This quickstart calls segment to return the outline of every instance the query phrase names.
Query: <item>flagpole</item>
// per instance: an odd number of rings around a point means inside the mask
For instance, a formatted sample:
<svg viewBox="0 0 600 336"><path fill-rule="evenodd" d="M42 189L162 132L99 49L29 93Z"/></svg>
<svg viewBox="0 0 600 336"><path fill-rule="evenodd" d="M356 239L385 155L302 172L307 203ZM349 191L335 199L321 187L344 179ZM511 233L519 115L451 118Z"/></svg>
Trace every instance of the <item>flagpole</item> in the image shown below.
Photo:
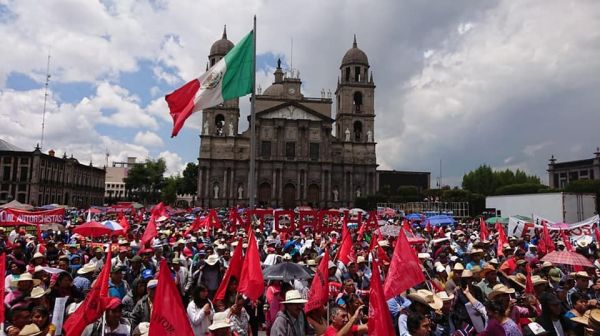
<svg viewBox="0 0 600 336"><path fill-rule="evenodd" d="M254 209L255 205L255 191L256 183L255 179L256 161L256 127L255 108L256 68L256 14L253 21L253 67L252 74L253 78L251 100L250 127L250 154L248 186L249 206L250 209Z"/></svg>

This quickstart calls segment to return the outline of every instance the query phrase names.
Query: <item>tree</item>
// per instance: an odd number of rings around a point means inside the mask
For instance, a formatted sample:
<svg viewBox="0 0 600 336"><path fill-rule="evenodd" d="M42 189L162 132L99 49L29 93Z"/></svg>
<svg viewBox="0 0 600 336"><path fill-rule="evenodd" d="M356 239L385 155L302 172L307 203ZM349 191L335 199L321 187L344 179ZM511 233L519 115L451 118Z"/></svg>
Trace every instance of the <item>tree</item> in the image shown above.
<svg viewBox="0 0 600 336"><path fill-rule="evenodd" d="M145 204L152 203L157 203L160 199L160 192L164 182L164 174L166 170L166 163L162 158L155 161L149 159L144 163L135 165L128 171L128 175L125 179L125 185L127 193L132 199L139 201Z"/></svg>
<svg viewBox="0 0 600 336"><path fill-rule="evenodd" d="M178 193L181 194L197 194L198 178L198 164L191 162L186 165L186 167L182 173L182 177L179 184Z"/></svg>
<svg viewBox="0 0 600 336"><path fill-rule="evenodd" d="M578 180L569 183L565 188L564 191L568 192L585 193L592 193L596 194L596 212L600 212L600 180Z"/></svg>
<svg viewBox="0 0 600 336"><path fill-rule="evenodd" d="M541 180L536 176L531 176L518 169L514 172L508 169L501 171L493 171L491 167L486 165L483 165L463 176L462 187L467 190L487 196L497 194L498 190L502 191L504 195L508 191L512 190L521 191L518 193L522 193L526 190L533 190L537 188L533 186L539 186L535 192L538 192L541 188ZM511 185L526 185L528 186L515 187L504 189L499 189Z"/></svg>
<svg viewBox="0 0 600 336"><path fill-rule="evenodd" d="M177 199L178 189L180 189L183 178L179 176L172 176L166 178L164 183L164 187L162 189L162 200L167 204L171 205L175 205Z"/></svg>

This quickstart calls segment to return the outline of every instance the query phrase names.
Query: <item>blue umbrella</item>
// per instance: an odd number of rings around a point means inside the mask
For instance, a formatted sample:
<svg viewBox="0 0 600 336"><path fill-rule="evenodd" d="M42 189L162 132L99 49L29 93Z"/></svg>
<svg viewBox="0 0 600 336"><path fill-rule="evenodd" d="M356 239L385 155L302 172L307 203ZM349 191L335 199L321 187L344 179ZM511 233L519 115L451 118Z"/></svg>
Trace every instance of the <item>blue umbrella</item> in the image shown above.
<svg viewBox="0 0 600 336"><path fill-rule="evenodd" d="M102 224L107 227L114 231L123 230L125 229L118 223L114 221L106 220L108 221L103 222Z"/></svg>
<svg viewBox="0 0 600 336"><path fill-rule="evenodd" d="M428 221L430 222L432 226L441 226L452 225L456 222L455 221L452 217L445 215L435 215L437 216L433 216L426 218L428 219L421 224L426 224L427 220Z"/></svg>
<svg viewBox="0 0 600 336"><path fill-rule="evenodd" d="M420 220L422 219L421 214L416 213L412 213L408 215L405 218L409 220Z"/></svg>

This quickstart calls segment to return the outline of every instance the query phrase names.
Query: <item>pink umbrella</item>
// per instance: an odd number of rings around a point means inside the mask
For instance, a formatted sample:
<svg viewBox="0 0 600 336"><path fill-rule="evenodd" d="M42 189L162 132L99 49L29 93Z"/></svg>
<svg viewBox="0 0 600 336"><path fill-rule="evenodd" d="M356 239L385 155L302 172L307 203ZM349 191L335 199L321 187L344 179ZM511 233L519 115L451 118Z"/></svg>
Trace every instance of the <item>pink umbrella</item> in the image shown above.
<svg viewBox="0 0 600 336"><path fill-rule="evenodd" d="M580 254L575 252L563 251L553 251L544 256L541 260L551 262L557 264L572 265L576 265L588 267L593 267L593 265L587 258Z"/></svg>
<svg viewBox="0 0 600 336"><path fill-rule="evenodd" d="M104 235L109 235L114 231L100 223L94 221L90 221L78 226L72 231L83 236L92 237L100 237Z"/></svg>

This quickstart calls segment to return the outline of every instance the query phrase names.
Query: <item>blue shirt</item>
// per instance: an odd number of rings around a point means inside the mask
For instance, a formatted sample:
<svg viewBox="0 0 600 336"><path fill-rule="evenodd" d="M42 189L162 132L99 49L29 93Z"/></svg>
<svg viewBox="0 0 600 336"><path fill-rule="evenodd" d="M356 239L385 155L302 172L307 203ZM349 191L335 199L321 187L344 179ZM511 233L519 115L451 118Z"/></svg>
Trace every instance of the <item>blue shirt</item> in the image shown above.
<svg viewBox="0 0 600 336"><path fill-rule="evenodd" d="M113 280L109 280L109 297L114 297L118 298L122 300L126 295L127 294L127 290L124 282L123 282L118 286L115 285L112 281Z"/></svg>

